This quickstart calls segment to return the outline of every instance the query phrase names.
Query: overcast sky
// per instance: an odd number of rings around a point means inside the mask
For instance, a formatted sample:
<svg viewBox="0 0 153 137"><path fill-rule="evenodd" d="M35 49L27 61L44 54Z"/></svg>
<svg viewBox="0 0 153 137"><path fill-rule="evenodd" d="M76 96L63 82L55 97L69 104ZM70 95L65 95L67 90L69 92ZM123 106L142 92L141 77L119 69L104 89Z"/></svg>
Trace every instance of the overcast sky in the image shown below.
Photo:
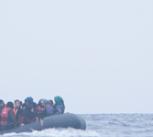
<svg viewBox="0 0 153 137"><path fill-rule="evenodd" d="M153 0L85 0L67 1L63 0L59 1L41 0L27 0L23 1L19 0L4 0L0 2L0 97L7 101L17 99L15 98L23 99L27 96L32 96L36 101L40 98L52 99L56 95L60 95L64 98L66 106L66 111L77 113L100 113L141 112L153 112Z"/></svg>

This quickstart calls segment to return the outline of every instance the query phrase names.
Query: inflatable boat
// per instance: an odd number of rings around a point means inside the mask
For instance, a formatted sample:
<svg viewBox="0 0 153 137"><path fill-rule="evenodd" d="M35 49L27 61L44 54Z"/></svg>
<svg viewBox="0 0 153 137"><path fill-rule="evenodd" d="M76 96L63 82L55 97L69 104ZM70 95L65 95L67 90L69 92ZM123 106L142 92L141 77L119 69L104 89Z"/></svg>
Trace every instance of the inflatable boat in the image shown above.
<svg viewBox="0 0 153 137"><path fill-rule="evenodd" d="M15 133L28 132L32 132L34 130L41 130L51 128L72 128L84 130L86 129L86 124L85 120L81 118L81 117L74 114L68 113L64 113L66 114L56 115L50 116L43 119L39 122L40 121L32 122L34 123L27 124L23 126L17 127L10 130L2 131L0 131L0 134L11 133Z"/></svg>

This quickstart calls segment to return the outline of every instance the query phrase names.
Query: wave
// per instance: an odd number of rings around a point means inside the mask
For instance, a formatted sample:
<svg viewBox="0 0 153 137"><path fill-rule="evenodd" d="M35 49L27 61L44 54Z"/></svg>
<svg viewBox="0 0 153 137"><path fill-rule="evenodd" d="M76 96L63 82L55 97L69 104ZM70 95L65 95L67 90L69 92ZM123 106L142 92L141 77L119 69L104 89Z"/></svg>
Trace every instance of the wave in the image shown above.
<svg viewBox="0 0 153 137"><path fill-rule="evenodd" d="M10 133L2 135L2 137L11 137L9 136L14 137L100 137L100 133L99 135L96 131L92 130L84 130L86 131L78 130L69 128L67 129L48 129L40 131L34 131L30 133L31 132L27 133L28 132L24 133Z"/></svg>

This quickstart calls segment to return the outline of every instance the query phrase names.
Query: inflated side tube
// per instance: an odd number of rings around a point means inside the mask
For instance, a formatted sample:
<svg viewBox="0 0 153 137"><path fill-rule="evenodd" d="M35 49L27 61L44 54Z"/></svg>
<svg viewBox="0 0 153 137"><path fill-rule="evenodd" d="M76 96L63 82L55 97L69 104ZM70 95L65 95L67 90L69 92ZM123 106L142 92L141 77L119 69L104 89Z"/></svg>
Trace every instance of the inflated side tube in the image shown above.
<svg viewBox="0 0 153 137"><path fill-rule="evenodd" d="M15 132L14 133L28 132L32 132L34 130L41 130L51 128L72 128L84 130L86 129L86 124L85 120L81 118L81 117L74 114L68 113L64 113L66 114L55 115L47 117L41 120L41 122L37 121L29 124L27 124L23 126L14 128L14 129L3 131L0 132L0 134Z"/></svg>

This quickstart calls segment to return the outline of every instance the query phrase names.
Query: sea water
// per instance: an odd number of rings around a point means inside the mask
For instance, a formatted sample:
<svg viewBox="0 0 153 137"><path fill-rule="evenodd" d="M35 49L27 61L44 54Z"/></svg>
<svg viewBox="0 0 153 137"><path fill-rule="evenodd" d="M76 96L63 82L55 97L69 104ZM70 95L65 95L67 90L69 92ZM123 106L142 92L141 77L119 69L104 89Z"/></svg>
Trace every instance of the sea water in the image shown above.
<svg viewBox="0 0 153 137"><path fill-rule="evenodd" d="M153 137L153 114L96 114L92 115L88 114L86 115L79 115L82 117L86 120L87 125L87 129L85 131L73 129L69 128L70 129L48 129L41 131L34 131L31 133L23 133L15 134L17 133L12 133L1 135L0 136L1 137Z"/></svg>

